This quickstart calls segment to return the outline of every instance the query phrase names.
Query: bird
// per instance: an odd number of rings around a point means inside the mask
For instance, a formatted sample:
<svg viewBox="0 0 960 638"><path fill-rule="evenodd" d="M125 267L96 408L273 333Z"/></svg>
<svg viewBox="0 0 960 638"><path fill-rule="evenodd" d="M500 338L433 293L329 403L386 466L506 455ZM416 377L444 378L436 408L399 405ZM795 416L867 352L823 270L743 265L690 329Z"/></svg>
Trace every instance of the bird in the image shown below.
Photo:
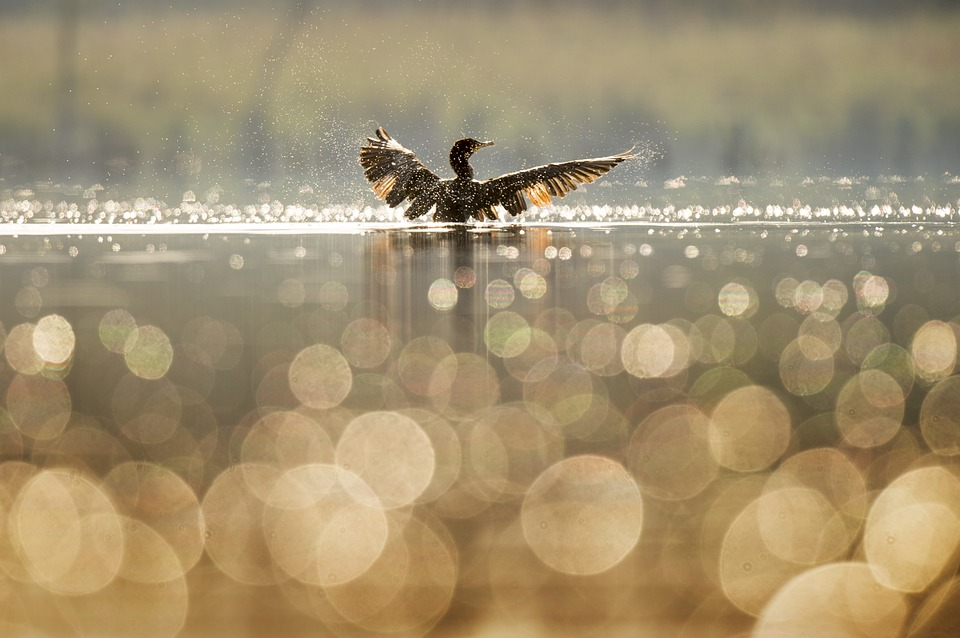
<svg viewBox="0 0 960 638"><path fill-rule="evenodd" d="M615 155L548 164L510 173L482 181L476 180L469 159L478 149L493 146L495 142L464 138L454 142L449 155L450 164L456 176L449 179L441 179L418 159L414 153L392 138L382 126L360 148L359 161L375 195L393 209L407 199L410 203L404 214L407 219L416 219L434 210L433 221L447 223L466 223L471 217L480 220L498 220L498 205L514 217L527 209L527 199L536 206L548 206L552 196L562 197L582 184L591 183L624 161L634 158L633 149Z"/></svg>

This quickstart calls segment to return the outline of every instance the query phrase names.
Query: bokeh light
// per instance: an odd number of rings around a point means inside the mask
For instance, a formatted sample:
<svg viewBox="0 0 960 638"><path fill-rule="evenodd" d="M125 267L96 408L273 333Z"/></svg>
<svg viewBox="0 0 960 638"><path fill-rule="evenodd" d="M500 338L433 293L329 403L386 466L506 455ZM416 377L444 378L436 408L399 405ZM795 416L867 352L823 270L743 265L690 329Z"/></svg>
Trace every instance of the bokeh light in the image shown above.
<svg viewBox="0 0 960 638"><path fill-rule="evenodd" d="M344 328L341 338L341 351L350 364L359 368L375 368L385 361L390 352L392 341L387 328L380 322L375 319L363 317L355 320Z"/></svg>
<svg viewBox="0 0 960 638"><path fill-rule="evenodd" d="M325 344L317 344L301 350L290 364L288 375L290 390L303 404L313 408L329 408L340 404L352 388L353 376L348 362L338 350Z"/></svg>
<svg viewBox="0 0 960 638"><path fill-rule="evenodd" d="M808 501L814 508L794 510L788 509L777 511L784 501L777 491L754 500L744 507L728 527L722 541L719 559L719 579L725 596L737 607L747 614L758 616L767 602L780 587L807 568L806 564L792 561L771 550L765 540L765 534L781 530L799 522L796 517L808 513L810 509L819 514L816 498ZM809 539L795 537L792 529L786 538L776 540L785 546L780 550L793 550L797 542L802 542ZM761 524L770 524L770 511L774 514L774 527L766 527ZM777 527L776 523L781 523L783 527Z"/></svg>
<svg viewBox="0 0 960 638"><path fill-rule="evenodd" d="M181 334L181 342L184 349L183 354L189 359L212 366L215 370L222 371L233 369L240 362L244 349L244 339L236 325L228 321L204 315L200 315L187 322Z"/></svg>
<svg viewBox="0 0 960 638"><path fill-rule="evenodd" d="M854 277L853 286L859 308L864 312L875 314L882 310L891 294L888 282L882 277L873 275L866 271L862 271Z"/></svg>
<svg viewBox="0 0 960 638"><path fill-rule="evenodd" d="M301 465L321 463L333 463L335 459L335 448L329 434L316 421L308 415L293 411L277 410L263 415L245 432L240 449L240 457L245 467L256 468L267 466L279 471L285 471Z"/></svg>
<svg viewBox="0 0 960 638"><path fill-rule="evenodd" d="M960 482L952 472L940 467L927 467L906 472L889 484L873 502L865 524L863 545L866 558L876 580L892 590L906 592L919 592L929 587L948 565L956 570L955 555L960 545Z"/></svg>
<svg viewBox="0 0 960 638"><path fill-rule="evenodd" d="M350 292L342 282L338 281L328 281L321 286L319 293L319 298L321 306L326 310L331 311L339 311L344 309L349 302L350 296Z"/></svg>
<svg viewBox="0 0 960 638"><path fill-rule="evenodd" d="M923 324L916 332L910 345L916 371L919 376L926 381L936 381L944 378L953 372L957 363L957 331L953 325L940 321L930 321Z"/></svg>
<svg viewBox="0 0 960 638"><path fill-rule="evenodd" d="M367 571L349 582L324 588L311 599L313 612L330 626L357 629L379 634L403 632L419 636L435 625L451 603L457 576L457 553L450 539L436 523L415 518L405 520L391 517L387 542L381 555Z"/></svg>
<svg viewBox="0 0 960 638"><path fill-rule="evenodd" d="M712 314L700 316L694 323L694 328L701 344L698 350L697 358L701 363L714 364L731 362L736 346L736 332L733 325L728 319Z"/></svg>
<svg viewBox="0 0 960 638"><path fill-rule="evenodd" d="M595 400L591 375L583 366L569 362L558 365L552 361L546 360L531 370L535 379L524 384L524 400L528 410L547 427L556 432L561 433L585 415ZM546 369L542 374L538 367Z"/></svg>
<svg viewBox="0 0 960 638"><path fill-rule="evenodd" d="M20 315L25 318L30 319L34 318L40 313L43 306L43 299L40 291L35 285L25 285L17 291L14 300L15 307Z"/></svg>
<svg viewBox="0 0 960 638"><path fill-rule="evenodd" d="M757 300L756 295L749 286L739 282L730 282L720 289L718 301L721 312L725 315L733 317L748 316L752 316L757 310Z"/></svg>
<svg viewBox="0 0 960 638"><path fill-rule="evenodd" d="M10 418L22 434L28 438L40 440L53 440L62 434L70 418L72 407L72 399L66 384L62 380L18 374L8 383L6 395L6 405Z"/></svg>
<svg viewBox="0 0 960 638"><path fill-rule="evenodd" d="M454 371L456 360L452 357L453 351L445 340L431 336L422 336L411 340L404 346L397 359L397 369L401 382L408 390L416 395L423 396L444 392L446 388L441 381ZM445 366L445 372L435 373L441 365Z"/></svg>
<svg viewBox="0 0 960 638"><path fill-rule="evenodd" d="M618 325L611 323L598 323L589 328L582 338L579 345L579 357L582 365L596 375L603 377L609 377L617 375L624 369L621 357L621 345L626 336L624 330Z"/></svg>
<svg viewBox="0 0 960 638"><path fill-rule="evenodd" d="M509 282L503 279L496 279L487 284L485 291L485 298L490 308L495 309L503 309L509 307L513 302L515 298L515 290Z"/></svg>
<svg viewBox="0 0 960 638"><path fill-rule="evenodd" d="M183 404L180 392L172 383L165 379L149 380L130 373L119 380L114 391L111 402L113 416L121 432L133 441L145 444L158 444L168 440L175 434L183 416Z"/></svg>
<svg viewBox="0 0 960 638"><path fill-rule="evenodd" d="M873 315L864 315L859 313L848 318L843 327L846 354L854 364L861 365L868 355L877 348L889 342L889 331L885 325Z"/></svg>
<svg viewBox="0 0 960 638"><path fill-rule="evenodd" d="M9 366L21 374L32 375L38 374L44 368L44 363L34 347L33 338L36 326L30 323L22 323L11 328L4 343L4 356Z"/></svg>
<svg viewBox="0 0 960 638"><path fill-rule="evenodd" d="M942 455L953 456L960 454L960 377L952 376L939 382L929 392L924 399L920 413L920 424L924 439L929 447L935 452Z"/></svg>
<svg viewBox="0 0 960 638"><path fill-rule="evenodd" d="M70 237L80 248L69 269L28 263L39 249L56 253L57 238L5 241L4 272L43 297L27 319L11 296L0 332L4 366L0 387L0 635L190 635L218 629L339 635L571 634L790 635L808 630L830 635L954 635L960 549L960 379L957 374L956 253L941 235L889 229L880 240L840 228L829 231L654 226L624 230L527 226L518 232L482 227L466 233L380 232L341 235L164 237ZM230 255L243 255L242 270L231 269Z"/></svg>
<svg viewBox="0 0 960 638"><path fill-rule="evenodd" d="M182 577L200 561L203 551L205 530L198 500L192 488L176 473L160 465L147 462L127 462L114 466L104 480L104 488L111 495L119 513L124 516L126 555L121 573L127 579L142 583L164 583Z"/></svg>
<svg viewBox="0 0 960 638"><path fill-rule="evenodd" d="M863 370L846 382L837 397L836 416L837 425L846 441L852 445L859 447L875 447L886 443L896 434L902 423L905 408L902 388L892 377L877 369Z"/></svg>
<svg viewBox="0 0 960 638"><path fill-rule="evenodd" d="M536 328L531 328L529 335L529 344L521 353L516 356L504 359L504 367L512 377L518 381L538 381L548 374L559 361L558 347L555 339L543 330Z"/></svg>
<svg viewBox="0 0 960 638"><path fill-rule="evenodd" d="M463 439L463 473L461 483L474 495L488 502L511 501L525 494L534 480L553 463L561 460L563 451L563 439L554 435L520 403L505 403L484 412L475 419L464 424L459 431Z"/></svg>
<svg viewBox="0 0 960 638"><path fill-rule="evenodd" d="M453 280L458 288L471 288L475 285L477 278L475 270L467 266L461 266L455 271Z"/></svg>
<svg viewBox="0 0 960 638"><path fill-rule="evenodd" d="M786 487L768 491L757 502L758 523L764 546L779 558L794 563L812 565L835 559L846 551L852 539L839 513L821 491L802 487Z"/></svg>
<svg viewBox="0 0 960 638"><path fill-rule="evenodd" d="M120 519L110 501L96 483L63 470L40 471L22 487L10 511L10 528L11 540L33 581L56 593L75 595L90 594L108 586L120 571L124 556L124 539Z"/></svg>
<svg viewBox="0 0 960 638"><path fill-rule="evenodd" d="M48 315L38 321L33 332L33 345L38 357L48 365L62 366L70 360L73 354L76 341L72 327L66 319L58 315Z"/></svg>
<svg viewBox="0 0 960 638"><path fill-rule="evenodd" d="M786 449L791 435L791 421L789 413L780 399L768 389L758 386L747 386L731 391L716 405L710 419L710 444L717 461L724 467L737 471L746 472L761 470L768 467L778 459Z"/></svg>
<svg viewBox="0 0 960 638"><path fill-rule="evenodd" d="M524 500L522 515L524 536L536 555L551 568L564 573L576 575L595 574L609 569L625 558L639 540L643 523L643 500L635 482L622 466L609 459L595 456L574 456L555 464L537 478Z"/></svg>
<svg viewBox="0 0 960 638"><path fill-rule="evenodd" d="M131 372L144 379L159 379L166 374L173 362L173 349L169 338L160 328L150 325L144 325L138 327L129 335L124 344L123 355L126 363Z"/></svg>
<svg viewBox="0 0 960 638"><path fill-rule="evenodd" d="M909 395L914 386L916 379L916 372L911 355L905 348L896 344L886 343L875 347L862 361L862 369L877 369L889 375L900 385L904 396Z"/></svg>
<svg viewBox="0 0 960 638"><path fill-rule="evenodd" d="M809 314L817 311L823 303L824 295L822 287L814 281L808 280L804 280L796 285L793 294L792 305L796 310L802 314Z"/></svg>
<svg viewBox="0 0 960 638"><path fill-rule="evenodd" d="M633 431L627 451L628 466L643 493L662 500L681 500L691 498L703 491L717 476L719 465L710 448L709 419L694 406L680 404L662 408L651 414Z"/></svg>
<svg viewBox="0 0 960 638"><path fill-rule="evenodd" d="M780 358L780 377L785 389L798 396L807 396L819 393L830 383L834 376L835 368L834 351L818 337L801 335L789 343L782 351Z"/></svg>
<svg viewBox="0 0 960 638"><path fill-rule="evenodd" d="M643 324L632 329L624 338L621 351L621 355L624 368L632 375L639 378L650 378L663 376L674 366L676 355L676 350L674 342L667 330L660 326L647 324Z"/></svg>
<svg viewBox="0 0 960 638"><path fill-rule="evenodd" d="M773 490L791 487L800 487L812 489L822 494L836 511L841 514L848 527L849 540L853 540L866 513L866 483L860 470L845 454L833 448L822 447L801 451L791 456L778 466L765 485L765 490Z"/></svg>
<svg viewBox="0 0 960 638"><path fill-rule="evenodd" d="M371 567L384 549L388 536L388 521L376 493L355 474L334 465L312 464L299 466L286 471L277 479L266 501L262 525L270 555L276 566L288 575L306 584L319 585L339 585L355 579Z"/></svg>
<svg viewBox="0 0 960 638"><path fill-rule="evenodd" d="M342 433L336 446L336 462L338 466L354 473L362 479L376 495L384 508L392 509L408 505L417 499L431 482L436 464L435 455L431 440L416 421L399 413L381 411L363 414L352 421Z"/></svg>
<svg viewBox="0 0 960 638"><path fill-rule="evenodd" d="M522 315L509 311L501 311L491 316L487 322L484 331L484 340L489 351L496 356L507 359L519 356L529 347L531 340L531 332L527 321Z"/></svg>
<svg viewBox="0 0 960 638"><path fill-rule="evenodd" d="M301 306L304 302L306 295L305 286L301 280L291 278L280 282L276 292L277 299L281 304L287 307L294 308Z"/></svg>
<svg viewBox="0 0 960 638"><path fill-rule="evenodd" d="M522 296L528 299L534 300L542 298L547 292L547 283L543 276L534 270L527 268L520 268L514 275L514 282L516 289L520 292Z"/></svg>
<svg viewBox="0 0 960 638"><path fill-rule="evenodd" d="M280 472L268 466L255 465L251 466L233 466L225 470L212 481L203 498L201 506L205 525L205 551L219 570L230 578L240 583L262 586L276 584L285 578L272 563L269 547L262 528L267 501L273 485L278 479Z"/></svg>
<svg viewBox="0 0 960 638"><path fill-rule="evenodd" d="M498 376L487 360L477 355L467 353L451 354L439 363L431 375L429 393L434 405L441 415L454 420L461 420L496 404L500 397L500 385Z"/></svg>
<svg viewBox="0 0 960 638"><path fill-rule="evenodd" d="M458 292L456 284L448 279L444 278L439 278L432 283L428 292L428 299L431 306L438 311L449 311L456 305L458 298Z"/></svg>
<svg viewBox="0 0 960 638"><path fill-rule="evenodd" d="M104 314L99 325L99 335L101 343L110 351L119 354L123 354L126 342L137 326L136 321L126 309L115 309Z"/></svg>
<svg viewBox="0 0 960 638"><path fill-rule="evenodd" d="M816 568L798 575L783 586L763 609L754 632L758 636L776 636L795 635L799 633L873 636L890 638L900 635L908 615L907 602L901 594L878 585L869 568L864 563L850 562L838 562Z"/></svg>

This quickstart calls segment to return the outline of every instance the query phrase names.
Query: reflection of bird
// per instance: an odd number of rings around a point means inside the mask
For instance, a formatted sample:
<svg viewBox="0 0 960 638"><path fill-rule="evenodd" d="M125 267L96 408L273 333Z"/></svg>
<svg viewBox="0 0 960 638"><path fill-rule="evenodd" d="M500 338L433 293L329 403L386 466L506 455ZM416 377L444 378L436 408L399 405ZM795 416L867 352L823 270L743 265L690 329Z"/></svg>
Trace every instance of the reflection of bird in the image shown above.
<svg viewBox="0 0 960 638"><path fill-rule="evenodd" d="M360 150L360 160L366 179L372 183L375 194L393 208L407 198L411 203L404 215L413 220L436 206L433 220L443 222L466 222L471 216L480 220L497 218L496 206L501 206L512 215L517 215L527 208L524 194L535 206L549 205L551 196L562 197L580 184L591 183L620 163L635 156L627 152L611 156L549 164L507 174L484 181L476 181L468 159L477 149L494 144L469 138L458 140L451 149L449 161L457 177L442 180L419 161L415 154L391 138L383 128L377 128L376 137L370 137Z"/></svg>

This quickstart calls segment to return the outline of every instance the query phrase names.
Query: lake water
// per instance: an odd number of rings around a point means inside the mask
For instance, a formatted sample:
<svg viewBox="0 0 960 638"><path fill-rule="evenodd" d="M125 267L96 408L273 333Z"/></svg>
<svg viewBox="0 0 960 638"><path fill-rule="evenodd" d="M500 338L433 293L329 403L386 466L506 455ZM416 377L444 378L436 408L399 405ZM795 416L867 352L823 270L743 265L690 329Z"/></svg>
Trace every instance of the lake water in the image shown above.
<svg viewBox="0 0 960 638"><path fill-rule="evenodd" d="M889 199L889 188L859 186L848 200L820 197L821 205L794 204L790 195L757 207L727 196L722 206L673 206L666 190L636 206L550 208L519 224L456 229L404 223L381 209L185 201L174 208L146 198L121 202L102 197L52 204L26 193L4 200L3 214L27 222L0 227L0 399L0 634L33 636L372 635L782 635L792 628L859 635L952 635L957 629L960 540L960 375L960 232L953 190L938 198Z"/></svg>

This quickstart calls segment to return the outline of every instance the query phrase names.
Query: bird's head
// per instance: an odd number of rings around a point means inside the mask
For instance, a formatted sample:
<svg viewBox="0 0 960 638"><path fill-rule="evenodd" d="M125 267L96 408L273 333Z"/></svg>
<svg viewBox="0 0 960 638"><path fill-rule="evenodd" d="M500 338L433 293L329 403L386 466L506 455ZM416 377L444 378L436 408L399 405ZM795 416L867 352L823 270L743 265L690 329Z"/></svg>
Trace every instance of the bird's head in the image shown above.
<svg viewBox="0 0 960 638"><path fill-rule="evenodd" d="M484 147L493 146L495 142L489 141L481 141L471 138L464 138L455 142L451 151L451 156L457 155L464 157L469 157L477 150Z"/></svg>

